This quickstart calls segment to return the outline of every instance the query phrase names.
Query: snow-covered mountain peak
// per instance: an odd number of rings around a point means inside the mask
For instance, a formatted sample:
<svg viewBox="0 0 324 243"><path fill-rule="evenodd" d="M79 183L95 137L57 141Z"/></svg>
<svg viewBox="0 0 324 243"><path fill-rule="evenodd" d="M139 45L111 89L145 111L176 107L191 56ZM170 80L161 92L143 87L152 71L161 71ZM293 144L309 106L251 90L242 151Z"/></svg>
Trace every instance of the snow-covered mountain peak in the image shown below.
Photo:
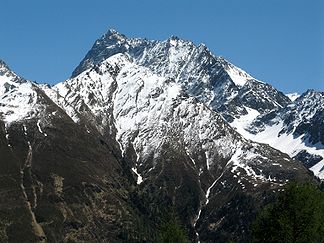
<svg viewBox="0 0 324 243"><path fill-rule="evenodd" d="M189 40L186 40L179 37L175 35L171 35L167 40L163 41L150 41L152 42L156 42L156 43L160 42L160 43L162 42L171 44L170 45L170 47L175 47L179 46L177 47L186 46L194 46L194 43Z"/></svg>
<svg viewBox="0 0 324 243"><path fill-rule="evenodd" d="M6 93L17 87L21 84L26 82L26 80L20 77L10 69L8 65L2 60L0 60L0 96L2 96Z"/></svg>
<svg viewBox="0 0 324 243"><path fill-rule="evenodd" d="M164 41L159 41L136 38L128 38L114 31L110 31L105 35L96 41L92 48L74 71L72 77L76 77L79 74L95 66L106 59L118 53L123 53L130 57L136 64L148 68L154 73L164 78L174 80L191 96L206 104L212 109L221 113L229 121L238 116L246 114L246 110L244 107L255 109L260 113L285 106L291 102L286 96L271 86L255 79L241 69L232 64L223 58L215 56L204 44L196 45L190 41L184 40L174 36Z"/></svg>
<svg viewBox="0 0 324 243"><path fill-rule="evenodd" d="M0 61L0 120L2 120L8 125L15 122L19 121L33 118L38 115L40 110L44 103L46 99L42 92L36 84L23 78L19 76L9 68L9 67L4 61Z"/></svg>
<svg viewBox="0 0 324 243"><path fill-rule="evenodd" d="M0 59L0 82L4 82L9 81L19 83L25 82L25 80L17 75L17 74L13 72L10 68L4 61Z"/></svg>
<svg viewBox="0 0 324 243"><path fill-rule="evenodd" d="M32 83L20 77L13 72L4 61L0 61L0 118L4 121L9 124L18 120L33 116L33 108L36 104L37 100L37 94Z"/></svg>
<svg viewBox="0 0 324 243"><path fill-rule="evenodd" d="M28 117L32 117L34 113L33 109L37 104L37 94L33 87L32 83L26 82L15 87L12 91L0 96L0 117L2 116L3 120L7 123L11 123L18 120L25 119Z"/></svg>
<svg viewBox="0 0 324 243"><path fill-rule="evenodd" d="M0 60L0 70L1 72L5 70L9 70L10 69L6 63L1 59Z"/></svg>
<svg viewBox="0 0 324 243"><path fill-rule="evenodd" d="M126 36L118 32L117 30L113 29L108 29L108 31L99 39L106 40L118 41L122 42L126 40L127 38Z"/></svg>
<svg viewBox="0 0 324 243"><path fill-rule="evenodd" d="M142 65L149 67L151 66L153 71L158 71L154 64L156 58L161 58L164 66L169 63L162 59L170 58L171 63L175 56L181 57L182 61L189 58L190 53L196 50L200 52L204 51L204 50L209 52L205 45L194 45L191 41L183 40L176 36L172 36L164 41L157 41L138 38L129 38L115 31L108 30L108 32L96 41L91 49L77 68L73 71L72 78L90 67L117 53L124 53L126 52ZM185 63L177 63L179 69Z"/></svg>
<svg viewBox="0 0 324 243"><path fill-rule="evenodd" d="M190 167L200 170L199 176L203 174L210 176L211 171L217 171L221 166L218 161L228 161L228 166L233 168L233 174L239 168L246 172L249 178L266 182L268 177L256 175L252 167L256 166L251 158L260 157L259 145L252 146L229 126L221 116L194 97L190 97L182 84L173 79L156 73L149 68L138 64L137 60L129 57L128 53L118 53L104 60L77 76L53 87L62 99L56 103L69 113L71 107L78 113L86 117L92 117L88 114L89 109L96 119L93 124L103 132L105 126L109 126L115 131L109 134L114 134L124 156L128 157L135 156L134 168L144 181L155 167L165 150L165 146L171 146L188 156ZM229 161L232 156L241 158L238 160ZM263 154L262 158L268 160L268 155ZM239 152L234 156L236 150L242 151L241 155ZM131 150L136 155L130 155Z"/></svg>
<svg viewBox="0 0 324 243"><path fill-rule="evenodd" d="M113 28L109 28L105 34L105 36L114 35L120 35L124 36L124 35L120 33L115 29Z"/></svg>
<svg viewBox="0 0 324 243"><path fill-rule="evenodd" d="M179 45L183 45L184 43L185 42L178 37L173 35L168 39L168 40L170 44L170 46L171 46L175 47Z"/></svg>
<svg viewBox="0 0 324 243"><path fill-rule="evenodd" d="M181 39L179 37L175 35L171 35L169 39L170 40L176 40L176 41Z"/></svg>

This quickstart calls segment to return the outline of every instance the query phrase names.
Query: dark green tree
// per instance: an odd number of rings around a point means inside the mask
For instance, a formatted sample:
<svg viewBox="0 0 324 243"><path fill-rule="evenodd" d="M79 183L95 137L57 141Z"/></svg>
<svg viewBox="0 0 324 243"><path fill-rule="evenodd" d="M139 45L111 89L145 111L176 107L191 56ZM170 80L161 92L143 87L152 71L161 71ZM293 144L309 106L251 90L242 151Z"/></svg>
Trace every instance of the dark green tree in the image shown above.
<svg viewBox="0 0 324 243"><path fill-rule="evenodd" d="M310 184L302 184L292 183L285 188L284 192L280 193L275 203L269 205L262 210L261 210L252 226L253 242L283 242L287 243L291 242L295 243L302 242L324 242L324 192L317 187Z"/></svg>
<svg viewBox="0 0 324 243"><path fill-rule="evenodd" d="M165 216L161 225L158 237L158 242L161 243L184 243L188 242L187 235L185 230L177 216L176 216L175 212L171 212Z"/></svg>

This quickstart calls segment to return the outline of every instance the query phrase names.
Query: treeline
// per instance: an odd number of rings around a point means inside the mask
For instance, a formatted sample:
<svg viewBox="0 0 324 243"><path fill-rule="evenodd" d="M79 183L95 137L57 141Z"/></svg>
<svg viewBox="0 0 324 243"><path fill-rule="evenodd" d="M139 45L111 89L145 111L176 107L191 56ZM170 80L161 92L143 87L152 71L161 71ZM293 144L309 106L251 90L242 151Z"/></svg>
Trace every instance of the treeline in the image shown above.
<svg viewBox="0 0 324 243"><path fill-rule="evenodd" d="M283 191L279 193L275 201L260 210L250 228L250 232L252 236L250 242L263 243L319 243L324 242L324 188L311 184L292 183L287 185ZM130 231L126 229L121 235L121 239L126 242L145 242L168 243L179 243L194 242L188 235L188 231L181 223L175 210L169 209L170 211L160 214L159 223L153 227L150 222L139 220L135 231Z"/></svg>
<svg viewBox="0 0 324 243"><path fill-rule="evenodd" d="M159 219L160 223L155 227L142 220L138 219L136 223L135 229L127 229L127 226L124 230L120 235L120 239L124 242L135 243L155 242L153 243L183 243L190 242L185 227L181 223L177 215L174 210L172 210L164 215Z"/></svg>
<svg viewBox="0 0 324 243"><path fill-rule="evenodd" d="M296 243L301 242L315 243L324 242L324 194L323 190L316 186L311 184L302 184L292 183L287 186L284 191L279 194L277 199L274 203L267 206L259 212L254 223L252 225L253 242L274 242L278 243L282 242L287 243Z"/></svg>

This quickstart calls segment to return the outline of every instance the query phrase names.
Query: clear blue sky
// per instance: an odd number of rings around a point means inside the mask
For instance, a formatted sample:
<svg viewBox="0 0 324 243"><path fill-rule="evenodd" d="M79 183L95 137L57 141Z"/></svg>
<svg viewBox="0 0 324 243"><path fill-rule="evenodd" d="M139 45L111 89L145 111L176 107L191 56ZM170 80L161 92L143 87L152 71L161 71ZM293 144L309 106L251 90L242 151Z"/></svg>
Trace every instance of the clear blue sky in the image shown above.
<svg viewBox="0 0 324 243"><path fill-rule="evenodd" d="M223 56L255 77L265 81L285 92L302 92L309 88L324 91L324 5L321 0L193 0L127 0L122 1L94 0L89 1L81 0L2 0L0 6L0 58L5 60L15 72L27 79L54 84L68 78L97 38L101 36L109 28L113 28L130 37L146 37L152 39L166 39L172 35L191 40L198 44L204 42L214 54Z"/></svg>

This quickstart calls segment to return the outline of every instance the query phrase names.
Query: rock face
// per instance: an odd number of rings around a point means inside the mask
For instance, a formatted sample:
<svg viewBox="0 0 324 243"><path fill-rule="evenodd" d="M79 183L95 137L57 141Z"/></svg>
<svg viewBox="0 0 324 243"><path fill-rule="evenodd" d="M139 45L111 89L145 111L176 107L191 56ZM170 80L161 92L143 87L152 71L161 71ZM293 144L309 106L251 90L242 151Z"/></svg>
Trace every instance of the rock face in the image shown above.
<svg viewBox="0 0 324 243"><path fill-rule="evenodd" d="M239 116L247 112L245 107L249 107L257 110L262 113L277 108L285 106L291 102L289 98L279 91L275 89L270 85L257 80L239 68L230 63L222 57L217 57L211 53L204 44L196 45L189 41L182 40L174 36L164 41L153 41L137 38L131 39L113 30L109 30L106 34L96 41L92 48L72 74L72 78L117 53L123 53L130 57L134 63L148 68L154 73L164 77L172 79L183 87L188 94L197 98L202 102L210 107L214 110L219 111L228 121L232 120L234 116Z"/></svg>
<svg viewBox="0 0 324 243"><path fill-rule="evenodd" d="M97 41L69 79L52 87L33 83L18 77L2 61L0 72L0 191L4 196L0 202L0 241L19 242L24 238L34 242L155 242L164 216L167 211L174 211L184 226L192 242L225 242L231 240L242 242L250 242L249 227L258 209L268 203L285 184L292 180L314 180L311 174L300 162L269 146L246 139L245 134L261 133L262 128L282 111L294 105L289 98L269 85L255 79L223 58L214 56L204 45L198 45L172 37L165 41L151 41L144 39L130 39L111 29ZM251 124L256 116L260 114L254 129L245 127L234 129L248 114L253 114L246 124ZM317 131L311 129L313 142L322 141ZM304 134L306 124L297 130ZM267 114L272 119L262 120ZM311 156L307 153L298 155L304 157Z"/></svg>
<svg viewBox="0 0 324 243"><path fill-rule="evenodd" d="M321 93L314 91L308 91L297 100L295 93L292 99L268 84L257 80L239 68L230 63L222 57L218 57L212 54L204 44L196 45L189 41L182 40L174 36L164 41L154 41L137 38L128 38L114 30L110 30L95 42L92 48L74 71L72 77L99 63L117 53L123 53L135 63L148 68L154 73L172 80L181 86L188 95L196 98L213 110L221 114L229 123L247 138L255 141L268 143L281 151L301 160L306 165L320 178L324 178L323 169L324 159L318 159L324 155L323 141L316 138L308 141L308 134L310 129L313 137L319 137L324 133L321 116L323 112L323 95L318 95L310 98L308 93ZM287 139L295 146L287 146L288 142L283 145L275 138L280 134L271 134L268 139L264 138L265 133L258 136L254 135L263 129L256 128L258 122L251 123L258 116L263 117L263 122L270 123L270 128L274 129L272 120L273 116L284 117L282 121L291 127L285 135L292 138ZM292 128L299 120L299 125L291 135ZM290 116L294 121L292 125L286 119ZM298 119L298 112L305 114ZM318 111L315 117L313 111ZM283 135L279 140L284 141ZM298 140L301 135L305 138ZM309 121L310 117L314 121ZM253 129L248 129L249 125Z"/></svg>
<svg viewBox="0 0 324 243"><path fill-rule="evenodd" d="M324 178L324 123L324 93L312 90L308 90L296 99L290 104L284 107L259 116L255 119L245 124L245 129L241 130L245 137L258 141L267 143L276 148L303 162L306 167L313 171L315 175L322 179ZM243 124L239 122L244 121L244 117L233 123L238 127Z"/></svg>
<svg viewBox="0 0 324 243"><path fill-rule="evenodd" d="M36 84L27 81L21 84L12 84L14 87L1 96L1 113L2 117L0 133L1 170L0 235L1 242L21 242L25 240L32 242L78 242L83 241L92 242L109 240L118 242L125 237L125 229L136 229L142 217L133 205L130 196L134 179L119 150L114 143L115 139L109 136L103 137L96 128L80 119L77 124L41 90ZM21 97L25 97L28 103L21 103ZM25 113L19 113L22 108Z"/></svg>

